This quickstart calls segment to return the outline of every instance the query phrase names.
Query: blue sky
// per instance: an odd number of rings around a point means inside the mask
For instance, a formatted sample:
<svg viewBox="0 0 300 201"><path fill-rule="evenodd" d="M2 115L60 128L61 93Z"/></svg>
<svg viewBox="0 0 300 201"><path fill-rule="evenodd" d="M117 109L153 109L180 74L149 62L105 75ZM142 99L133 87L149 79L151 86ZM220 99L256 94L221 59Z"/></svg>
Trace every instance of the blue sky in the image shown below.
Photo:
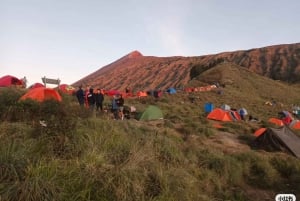
<svg viewBox="0 0 300 201"><path fill-rule="evenodd" d="M60 78L63 83L71 84L89 74L131 52L137 50L146 56L198 56L229 51L242 50L279 44L300 43L300 28L299 24L300 16L300 1L296 0L277 1L273 0L147 0L26 0L0 0L0 77L9 74L20 78L26 75L29 85L36 82L41 82L41 77Z"/></svg>

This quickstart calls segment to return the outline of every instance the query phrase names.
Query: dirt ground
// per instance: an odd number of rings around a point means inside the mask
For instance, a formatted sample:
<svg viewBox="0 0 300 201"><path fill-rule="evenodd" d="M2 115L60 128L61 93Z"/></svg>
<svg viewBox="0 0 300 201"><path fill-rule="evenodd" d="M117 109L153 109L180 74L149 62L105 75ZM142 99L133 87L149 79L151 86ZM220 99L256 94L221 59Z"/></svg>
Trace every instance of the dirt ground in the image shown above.
<svg viewBox="0 0 300 201"><path fill-rule="evenodd" d="M204 144L210 146L210 147L214 147L221 150L225 153L234 153L245 152L251 150L251 148L244 142L238 139L238 136L234 134L228 132L218 131L216 134L207 139L203 141Z"/></svg>

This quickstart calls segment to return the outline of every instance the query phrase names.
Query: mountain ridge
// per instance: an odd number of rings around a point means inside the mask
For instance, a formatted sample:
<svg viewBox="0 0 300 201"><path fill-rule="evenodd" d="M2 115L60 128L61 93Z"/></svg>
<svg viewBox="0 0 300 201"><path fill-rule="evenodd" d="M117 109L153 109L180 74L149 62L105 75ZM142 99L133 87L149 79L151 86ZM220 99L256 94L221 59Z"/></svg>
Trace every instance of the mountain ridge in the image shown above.
<svg viewBox="0 0 300 201"><path fill-rule="evenodd" d="M243 67L247 68L251 71L263 76L278 80L295 83L300 82L300 43L282 44L258 48L254 48L246 50L240 50L207 55L186 57L182 56L161 57L153 56L145 56L136 50L86 76L74 83L73 86L86 85L109 89L117 89L122 90L128 87L137 90L145 90L158 88L163 89L170 87L181 87L188 86L191 79L191 68L197 67L206 70L221 62L231 62Z"/></svg>

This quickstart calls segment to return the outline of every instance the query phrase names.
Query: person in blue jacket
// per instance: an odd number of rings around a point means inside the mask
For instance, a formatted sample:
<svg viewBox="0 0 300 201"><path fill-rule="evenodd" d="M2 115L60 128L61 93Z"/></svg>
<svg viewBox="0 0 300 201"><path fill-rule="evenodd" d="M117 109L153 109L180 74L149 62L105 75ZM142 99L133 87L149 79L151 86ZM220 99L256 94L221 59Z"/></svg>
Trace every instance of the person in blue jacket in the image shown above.
<svg viewBox="0 0 300 201"><path fill-rule="evenodd" d="M115 95L112 100L111 107L111 112L113 113L114 117L114 119L119 119L118 110L119 112L119 107L117 103L117 98Z"/></svg>

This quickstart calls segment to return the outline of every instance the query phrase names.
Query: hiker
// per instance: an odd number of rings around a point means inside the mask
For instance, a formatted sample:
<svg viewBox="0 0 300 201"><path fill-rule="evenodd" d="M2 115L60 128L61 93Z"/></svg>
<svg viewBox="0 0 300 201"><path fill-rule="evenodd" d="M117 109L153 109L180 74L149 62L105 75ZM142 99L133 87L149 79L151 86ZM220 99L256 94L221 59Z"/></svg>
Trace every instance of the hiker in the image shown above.
<svg viewBox="0 0 300 201"><path fill-rule="evenodd" d="M88 85L87 85L84 93L85 95L85 105L88 109L89 106L88 101L88 95L90 90L90 86Z"/></svg>
<svg viewBox="0 0 300 201"><path fill-rule="evenodd" d="M88 108L92 111L94 110L95 106L95 95L93 91L93 88L90 88L87 94L87 96Z"/></svg>
<svg viewBox="0 0 300 201"><path fill-rule="evenodd" d="M292 121L292 117L291 119L290 115L286 115L283 119L282 117L282 121L285 125L289 125Z"/></svg>
<svg viewBox="0 0 300 201"><path fill-rule="evenodd" d="M119 97L116 101L117 105L118 105L119 111L118 110L119 114L118 114L121 119L123 120L124 119L124 115L123 111L124 107L124 100L122 96L122 95L121 93Z"/></svg>
<svg viewBox="0 0 300 201"><path fill-rule="evenodd" d="M241 120L245 121L245 115L246 115L244 110L242 109L241 108L239 112L241 119Z"/></svg>
<svg viewBox="0 0 300 201"><path fill-rule="evenodd" d="M97 90L97 93L95 95L96 107L96 111L99 111L99 108L102 112L103 110L103 106L104 96L99 87Z"/></svg>
<svg viewBox="0 0 300 201"><path fill-rule="evenodd" d="M111 112L113 113L115 121L117 119L119 119L118 114L118 112L119 108L117 102L117 98L115 94L112 100L111 107Z"/></svg>
<svg viewBox="0 0 300 201"><path fill-rule="evenodd" d="M84 106L85 96L84 92L81 85L80 87L79 85L79 88L76 93L76 96L78 100L78 102L80 106Z"/></svg>
<svg viewBox="0 0 300 201"><path fill-rule="evenodd" d="M130 94L131 92L130 88L128 87L126 87L125 92L126 94Z"/></svg>

